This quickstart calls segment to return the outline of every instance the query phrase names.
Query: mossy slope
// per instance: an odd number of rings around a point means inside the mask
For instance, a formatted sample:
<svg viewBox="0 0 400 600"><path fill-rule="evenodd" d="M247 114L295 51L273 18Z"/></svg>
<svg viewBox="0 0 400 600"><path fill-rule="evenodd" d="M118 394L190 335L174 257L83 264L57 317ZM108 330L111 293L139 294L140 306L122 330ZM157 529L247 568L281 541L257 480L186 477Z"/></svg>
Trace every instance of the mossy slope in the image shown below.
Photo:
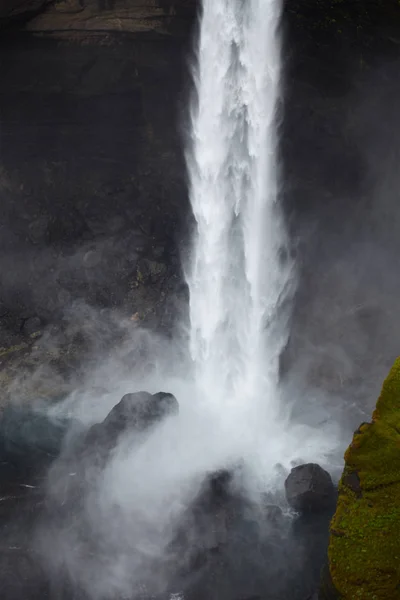
<svg viewBox="0 0 400 600"><path fill-rule="evenodd" d="M398 358L385 381L373 415L372 423L364 423L354 435L353 441L345 454L345 468L340 482L337 509L331 524L331 535L329 549L329 562L331 578L340 598L344 600L362 599L369 600L400 600L400 358Z"/></svg>

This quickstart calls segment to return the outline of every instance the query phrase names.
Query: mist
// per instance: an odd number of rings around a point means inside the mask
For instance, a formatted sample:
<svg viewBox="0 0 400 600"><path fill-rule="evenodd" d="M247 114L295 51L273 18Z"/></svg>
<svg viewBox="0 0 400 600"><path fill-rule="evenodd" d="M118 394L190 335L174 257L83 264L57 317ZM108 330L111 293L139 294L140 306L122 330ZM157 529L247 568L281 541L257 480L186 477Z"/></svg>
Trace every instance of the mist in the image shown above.
<svg viewBox="0 0 400 600"><path fill-rule="evenodd" d="M383 380L398 352L398 336L395 313L400 288L395 259L399 250L397 198L398 175L394 166L398 152L398 116L393 113L392 95L396 93L393 83L393 73L398 69L398 61L384 62L379 59L358 78L351 69L346 78L348 85L347 93L332 99L316 88L312 93L320 107L312 130L308 121L304 123L302 140L305 151L314 156L314 160L304 173L304 159L288 161L293 169L287 180L289 203L288 211L299 273L299 283L291 329L290 340L283 357L283 370L287 375L288 383L302 398L298 405L298 413L314 403L315 410L340 423L339 447L345 447L358 423L370 419ZM305 182L312 171L314 175L314 189L299 186L296 182L300 169ZM326 115L333 111L336 117L331 123ZM332 127L335 127L337 139L332 138Z"/></svg>
<svg viewBox="0 0 400 600"><path fill-rule="evenodd" d="M135 273L145 246L154 243L147 231L140 235L102 229L97 240L72 244L66 254L42 248L27 262L27 250L14 251L14 239L2 238L7 252L1 259L3 289L10 304L31 275L39 282L25 294L24 303L49 307L40 314L46 322L55 306L59 326L43 326L42 336L29 341L30 367L20 364L4 391L10 407L27 407L55 427L62 423L62 450L46 472L44 502L33 531L33 546L53 592L91 600L122 598L184 598L184 590L197 590L198 598L240 598L257 594L267 570L271 589L281 599L285 581L300 579L309 555L308 545L292 534L296 516L288 507L284 495L284 480L294 465L316 461L338 479L343 465L343 453L360 421L369 420L383 379L397 352L396 308L400 290L397 262L399 248L397 202L398 115L393 112L397 64L375 66L338 98L330 128L340 131L334 141L314 113L305 124L289 93L282 132L284 222L288 230L287 255L293 260L287 273L289 314L271 360L279 385L272 384L273 401L258 388L252 398L254 411L236 402L221 402L222 365L213 354L215 388L197 385L199 371L190 348L190 306L176 306L173 328L157 331L137 317L147 299L131 283L120 286L109 283L114 270ZM125 431L102 462L81 442L94 425L101 423L126 393L142 392L174 394L180 410L141 432ZM234 508L242 516L231 530L208 494L210 479L228 472L228 488ZM304 86L321 113L332 110L321 82L320 87ZM110 293L118 308L98 308L82 299L89 287L98 304ZM266 506L280 506L283 515L277 526L266 521ZM295 157L284 147L294 121L297 136ZM223 546L223 558L209 566L203 555ZM254 314L242 309L237 321ZM41 235L40 222L32 235ZM158 288L150 293L158 299Z"/></svg>

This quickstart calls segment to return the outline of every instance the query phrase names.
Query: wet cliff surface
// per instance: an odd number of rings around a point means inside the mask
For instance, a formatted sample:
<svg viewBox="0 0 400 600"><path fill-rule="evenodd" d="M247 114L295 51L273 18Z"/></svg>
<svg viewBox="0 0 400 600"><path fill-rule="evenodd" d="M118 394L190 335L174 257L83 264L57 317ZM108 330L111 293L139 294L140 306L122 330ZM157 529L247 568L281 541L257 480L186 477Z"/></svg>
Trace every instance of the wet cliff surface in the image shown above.
<svg viewBox="0 0 400 600"><path fill-rule="evenodd" d="M187 187L183 156L184 114L188 94L186 61L192 20L187 18L187 11L180 14L174 3L132 3L132 8L121 5L121 10L130 12L129 23L116 33L113 28L114 11L108 6L87 5L94 20L107 19L102 29L87 33L79 11L65 11L58 3L22 26L18 23L3 32L1 40L1 162L0 175L2 218L1 252L2 270L1 292L2 322L16 334L24 325L24 320L35 315L46 322L59 318L66 307L79 297L93 305L121 307L143 320L162 304L180 273L180 249L187 216ZM36 22L42 34L30 33ZM60 19L70 32L64 37Z"/></svg>
<svg viewBox="0 0 400 600"><path fill-rule="evenodd" d="M299 271L299 283L289 346L284 362L300 387L306 389L305 396L310 399L315 388L319 408L325 395L327 412L321 411L321 419L339 415L343 407L353 404L354 412L349 431L372 410L380 385L398 352L398 335L395 316L399 285L394 263L398 250L397 167L399 151L398 118L395 107L400 91L398 84L400 61L398 38L399 7L396 2L316 2L288 3L284 30L286 35L284 88L285 92L282 144L282 152L285 175L283 183L287 214ZM347 416L340 422L345 431L349 426Z"/></svg>

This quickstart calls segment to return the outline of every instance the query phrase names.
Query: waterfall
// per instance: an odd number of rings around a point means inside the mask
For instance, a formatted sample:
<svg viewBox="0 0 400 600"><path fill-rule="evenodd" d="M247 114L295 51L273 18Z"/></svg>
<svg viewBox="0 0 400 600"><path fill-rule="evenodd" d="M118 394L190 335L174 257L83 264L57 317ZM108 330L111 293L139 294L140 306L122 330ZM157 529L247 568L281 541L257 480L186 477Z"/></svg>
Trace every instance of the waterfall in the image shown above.
<svg viewBox="0 0 400 600"><path fill-rule="evenodd" d="M246 417L262 418L262 410L269 420L279 412L278 390L279 356L287 338L287 327L280 311L290 288L293 268L287 253L287 237L279 201L279 168L277 156L277 108L280 91L281 64L279 39L277 32L280 16L280 0L204 0L197 54L198 58L194 73L196 92L191 111L192 143L187 157L191 204L197 225L190 268L187 278L190 294L190 352L194 364L196 385L201 400L211 406L215 412L228 411L232 419Z"/></svg>

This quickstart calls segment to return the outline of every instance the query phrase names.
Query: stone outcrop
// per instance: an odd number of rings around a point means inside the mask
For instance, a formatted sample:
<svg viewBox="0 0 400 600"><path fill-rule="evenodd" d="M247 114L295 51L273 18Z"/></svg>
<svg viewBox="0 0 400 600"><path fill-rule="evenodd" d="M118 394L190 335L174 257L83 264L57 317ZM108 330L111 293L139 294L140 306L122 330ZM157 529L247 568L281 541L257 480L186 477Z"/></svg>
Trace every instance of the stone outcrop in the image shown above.
<svg viewBox="0 0 400 600"><path fill-rule="evenodd" d="M335 506L335 489L330 474L317 464L310 463L300 465L292 469L285 482L286 497L289 504L294 510L301 512L313 512L326 511Z"/></svg>
<svg viewBox="0 0 400 600"><path fill-rule="evenodd" d="M60 37L64 34L72 36L79 31L83 34L108 32L129 33L151 33L169 35L177 35L186 34L191 25L195 8L195 0L173 0L145 2L141 0L62 0L50 5L39 15L30 21L26 27L28 31L47 33Z"/></svg>
<svg viewBox="0 0 400 600"><path fill-rule="evenodd" d="M113 31L139 34L149 32L174 35L187 32L188 22L192 20L198 3L196 0L52 0L1 0L0 9L0 26L15 21L23 24L24 28L29 31L62 37L65 32L70 38L82 31L82 34L111 32Z"/></svg>
<svg viewBox="0 0 400 600"><path fill-rule="evenodd" d="M120 401L110 412L103 422L92 426L84 440L85 450L94 450L106 454L117 444L119 437L125 433L134 433L139 434L147 431L167 417L179 413L179 406L177 400L172 394L161 392L153 395L143 391L124 395Z"/></svg>
<svg viewBox="0 0 400 600"><path fill-rule="evenodd" d="M324 576L320 596L321 600L352 600L359 597L365 600L395 600L400 598L400 357L395 363L383 385L371 423L363 423L355 433L353 440L345 455L345 468L340 482L337 509L331 524L331 533L329 549L329 571Z"/></svg>

